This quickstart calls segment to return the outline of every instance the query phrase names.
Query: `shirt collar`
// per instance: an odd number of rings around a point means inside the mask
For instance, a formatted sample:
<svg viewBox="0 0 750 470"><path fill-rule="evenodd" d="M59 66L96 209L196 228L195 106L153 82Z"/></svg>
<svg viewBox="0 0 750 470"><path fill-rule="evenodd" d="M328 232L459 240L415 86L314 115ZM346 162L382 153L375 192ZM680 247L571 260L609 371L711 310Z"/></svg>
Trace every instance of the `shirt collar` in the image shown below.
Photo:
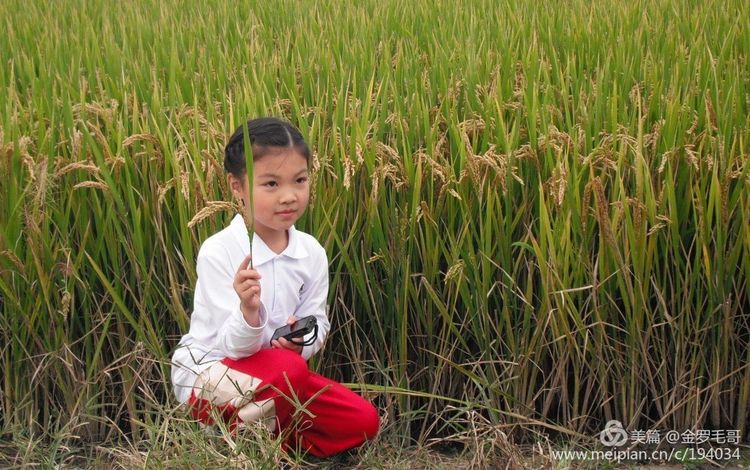
<svg viewBox="0 0 750 470"><path fill-rule="evenodd" d="M254 266L261 265L278 256L285 256L296 259L300 259L308 256L309 254L301 241L300 236L293 225L288 231L289 239L288 244L282 253L278 254L271 250L261 238L255 233L253 234L252 253L252 262ZM244 255L250 254L250 246L248 232L243 218L241 214L237 214L232 220L230 224L230 229L241 246Z"/></svg>

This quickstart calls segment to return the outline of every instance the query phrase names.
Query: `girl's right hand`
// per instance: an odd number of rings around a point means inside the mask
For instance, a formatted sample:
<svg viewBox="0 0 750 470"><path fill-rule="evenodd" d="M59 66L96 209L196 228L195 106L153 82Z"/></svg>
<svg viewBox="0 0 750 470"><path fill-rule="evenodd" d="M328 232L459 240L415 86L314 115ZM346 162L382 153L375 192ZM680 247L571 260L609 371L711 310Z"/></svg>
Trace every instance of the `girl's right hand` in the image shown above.
<svg viewBox="0 0 750 470"><path fill-rule="evenodd" d="M249 254L241 263L234 278L233 287L241 301L240 308L246 321L249 325L257 327L260 323L259 319L260 297L260 283L261 275L254 269L248 269L251 258Z"/></svg>

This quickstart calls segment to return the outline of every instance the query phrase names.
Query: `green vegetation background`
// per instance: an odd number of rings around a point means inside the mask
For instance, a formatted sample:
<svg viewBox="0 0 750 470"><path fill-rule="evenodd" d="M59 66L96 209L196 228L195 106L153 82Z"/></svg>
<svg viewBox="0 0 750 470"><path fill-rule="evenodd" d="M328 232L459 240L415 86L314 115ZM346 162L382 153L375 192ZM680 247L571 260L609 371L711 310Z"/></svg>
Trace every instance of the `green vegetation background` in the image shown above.
<svg viewBox="0 0 750 470"><path fill-rule="evenodd" d="M222 150L227 135L248 116L278 114L298 125L314 149L314 200L299 227L314 234L328 250L331 274L330 313L333 329L326 350L313 364L319 371L359 389L381 408L390 433L419 441L466 430L472 420L527 429L577 436L598 432L608 418L636 429L748 428L750 384L750 215L748 5L745 1L437 1L289 2L65 1L0 3L0 54L0 433L6 436L64 432L97 442L121 431L135 439L163 421L164 409L172 406L168 358L189 323L196 252L202 240L226 224L233 212L223 183Z"/></svg>

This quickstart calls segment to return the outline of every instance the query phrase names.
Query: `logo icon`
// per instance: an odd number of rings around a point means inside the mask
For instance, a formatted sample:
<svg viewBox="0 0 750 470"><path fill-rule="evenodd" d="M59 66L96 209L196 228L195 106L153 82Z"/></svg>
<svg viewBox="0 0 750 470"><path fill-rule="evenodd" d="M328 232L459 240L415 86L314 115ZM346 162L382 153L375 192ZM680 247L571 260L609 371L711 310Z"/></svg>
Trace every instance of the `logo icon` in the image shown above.
<svg viewBox="0 0 750 470"><path fill-rule="evenodd" d="M624 445L628 439L628 433L623 427L621 422L616 420L611 420L606 423L605 427L600 434L600 440L603 445L609 447L618 447Z"/></svg>

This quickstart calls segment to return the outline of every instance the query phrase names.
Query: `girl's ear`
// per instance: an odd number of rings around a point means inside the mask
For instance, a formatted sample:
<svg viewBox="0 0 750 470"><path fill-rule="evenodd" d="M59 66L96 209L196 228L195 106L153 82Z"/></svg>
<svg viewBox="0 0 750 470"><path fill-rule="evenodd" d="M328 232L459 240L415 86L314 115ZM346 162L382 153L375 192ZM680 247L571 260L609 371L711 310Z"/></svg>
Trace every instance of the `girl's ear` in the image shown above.
<svg viewBox="0 0 750 470"><path fill-rule="evenodd" d="M243 182L232 174L228 172L227 177L228 185L233 195L237 200L242 199L243 186Z"/></svg>

